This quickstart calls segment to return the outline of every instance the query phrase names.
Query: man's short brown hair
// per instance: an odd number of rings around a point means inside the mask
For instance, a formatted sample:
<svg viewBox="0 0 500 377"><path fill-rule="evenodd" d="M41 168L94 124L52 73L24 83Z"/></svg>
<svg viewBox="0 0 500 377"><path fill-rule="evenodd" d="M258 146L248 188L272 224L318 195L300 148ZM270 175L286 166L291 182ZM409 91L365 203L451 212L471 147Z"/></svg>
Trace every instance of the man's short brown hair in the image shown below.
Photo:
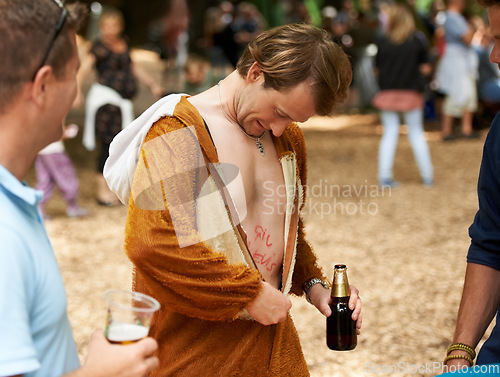
<svg viewBox="0 0 500 377"><path fill-rule="evenodd" d="M50 41L60 17L62 10L54 0L0 0L0 53L1 57L0 62L0 111L17 95L22 85L32 80L38 68L42 62L44 53L49 47ZM69 30L76 31L85 18L87 10L83 4L75 3L67 6L68 10L68 15L61 31L56 39L44 64L52 66L56 77L60 77L64 74L66 65L74 53L70 38Z"/></svg>
<svg viewBox="0 0 500 377"><path fill-rule="evenodd" d="M310 81L317 115L330 115L337 104L343 102L347 95L347 91L352 79L352 69L349 59L341 47L330 39L326 31L307 24L287 24L264 32L249 43L237 64L237 71L244 77L254 62L258 64L264 74L265 80L264 86L280 91L291 88L307 80Z"/></svg>

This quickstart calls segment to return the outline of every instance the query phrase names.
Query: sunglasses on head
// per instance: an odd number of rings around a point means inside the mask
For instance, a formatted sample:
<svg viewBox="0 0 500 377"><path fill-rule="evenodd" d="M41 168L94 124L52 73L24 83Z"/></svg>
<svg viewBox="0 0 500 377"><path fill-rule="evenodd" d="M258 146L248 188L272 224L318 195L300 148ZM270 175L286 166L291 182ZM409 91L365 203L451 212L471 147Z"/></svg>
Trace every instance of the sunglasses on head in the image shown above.
<svg viewBox="0 0 500 377"><path fill-rule="evenodd" d="M67 9L61 0L53 0L59 6L61 10L61 14L59 19L53 32L51 37L50 42L43 56L43 58L40 64L35 71L34 75L32 80L34 80L38 71L44 66L51 50L57 37L60 33L63 27L68 15L68 11Z"/></svg>

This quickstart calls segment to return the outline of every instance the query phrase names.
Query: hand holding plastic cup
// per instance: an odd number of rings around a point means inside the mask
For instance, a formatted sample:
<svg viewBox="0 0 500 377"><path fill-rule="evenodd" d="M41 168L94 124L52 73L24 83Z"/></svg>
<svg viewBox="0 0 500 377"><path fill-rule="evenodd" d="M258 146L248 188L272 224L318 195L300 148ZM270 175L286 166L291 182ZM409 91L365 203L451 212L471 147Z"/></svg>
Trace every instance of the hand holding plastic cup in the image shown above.
<svg viewBox="0 0 500 377"><path fill-rule="evenodd" d="M160 307L158 301L151 297L141 293L137 292L122 290L110 290L105 293L105 298L108 303L108 310L105 333L106 337L111 343L118 344L130 344L138 341L148 336L151 320L154 314Z"/></svg>

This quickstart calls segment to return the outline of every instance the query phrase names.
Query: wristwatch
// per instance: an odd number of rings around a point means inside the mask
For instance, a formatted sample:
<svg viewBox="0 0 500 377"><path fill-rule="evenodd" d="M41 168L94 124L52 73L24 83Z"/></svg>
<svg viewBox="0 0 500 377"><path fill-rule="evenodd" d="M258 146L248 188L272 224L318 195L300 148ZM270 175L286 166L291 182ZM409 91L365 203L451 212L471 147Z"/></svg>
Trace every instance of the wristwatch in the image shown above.
<svg viewBox="0 0 500 377"><path fill-rule="evenodd" d="M303 290L306 295L306 297L307 301L311 303L311 301L309 296L309 292L312 287L317 284L321 284L325 289L330 289L330 287L327 282L324 281L318 278L313 278L303 284Z"/></svg>

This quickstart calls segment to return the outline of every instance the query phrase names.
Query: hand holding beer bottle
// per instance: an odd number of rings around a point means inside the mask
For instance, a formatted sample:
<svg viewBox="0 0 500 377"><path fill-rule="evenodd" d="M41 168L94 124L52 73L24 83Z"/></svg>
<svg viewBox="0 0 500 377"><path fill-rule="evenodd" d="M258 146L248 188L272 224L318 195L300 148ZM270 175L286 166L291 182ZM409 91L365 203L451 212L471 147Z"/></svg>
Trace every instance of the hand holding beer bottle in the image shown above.
<svg viewBox="0 0 500 377"><path fill-rule="evenodd" d="M325 317L329 318L332 314L332 310L330 306L334 300L332 297L331 290L324 287L320 284L313 285L308 292L308 296L310 301ZM354 322L355 320L355 331L356 335L359 335L362 324L362 318L361 309L362 305L358 290L356 287L348 285L347 281L348 290L347 299L345 297L343 301L346 301L349 309L352 313L351 317ZM345 267L345 265L338 265Z"/></svg>
<svg viewBox="0 0 500 377"><path fill-rule="evenodd" d="M331 299L330 306L332 313L327 319L327 344L330 349L340 351L353 350L357 344L357 337L356 320L353 319L353 310L349 305L349 293L350 289L347 276L347 269L345 265L336 265L335 267L331 293Z"/></svg>

